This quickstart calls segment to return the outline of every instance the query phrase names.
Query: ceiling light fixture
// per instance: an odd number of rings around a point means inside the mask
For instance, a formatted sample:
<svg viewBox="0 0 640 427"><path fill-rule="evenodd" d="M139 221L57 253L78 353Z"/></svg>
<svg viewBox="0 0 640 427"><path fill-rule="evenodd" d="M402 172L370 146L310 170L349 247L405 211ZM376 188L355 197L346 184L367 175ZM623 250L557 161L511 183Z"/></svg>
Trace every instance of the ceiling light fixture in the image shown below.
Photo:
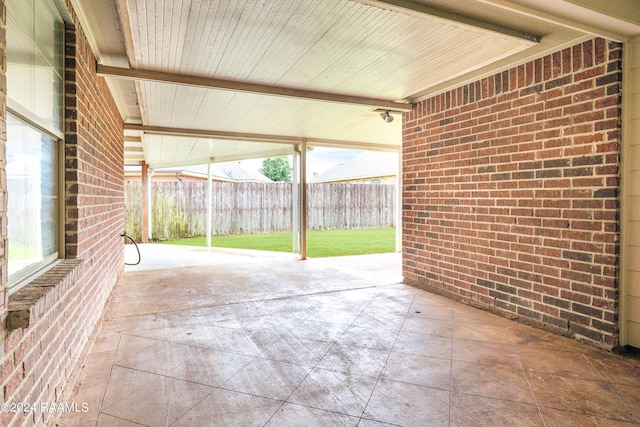
<svg viewBox="0 0 640 427"><path fill-rule="evenodd" d="M385 122L386 123L391 123L394 119L394 117L390 115L391 111L392 110L387 110L384 112L380 113L380 115Z"/></svg>

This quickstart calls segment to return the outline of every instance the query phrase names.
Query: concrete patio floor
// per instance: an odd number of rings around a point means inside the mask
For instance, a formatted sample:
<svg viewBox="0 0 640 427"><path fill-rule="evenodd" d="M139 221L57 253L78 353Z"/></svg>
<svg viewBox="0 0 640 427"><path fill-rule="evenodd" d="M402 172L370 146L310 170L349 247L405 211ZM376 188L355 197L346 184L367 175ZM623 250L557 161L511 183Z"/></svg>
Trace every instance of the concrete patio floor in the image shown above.
<svg viewBox="0 0 640 427"><path fill-rule="evenodd" d="M88 403L88 412L67 413L55 422L62 426L452 426L627 426L640 424L640 360L612 354L520 324L403 284L398 253L297 261L292 255L230 250L215 250L142 244L142 264L127 268L123 280L116 286L104 316L66 402Z"/></svg>

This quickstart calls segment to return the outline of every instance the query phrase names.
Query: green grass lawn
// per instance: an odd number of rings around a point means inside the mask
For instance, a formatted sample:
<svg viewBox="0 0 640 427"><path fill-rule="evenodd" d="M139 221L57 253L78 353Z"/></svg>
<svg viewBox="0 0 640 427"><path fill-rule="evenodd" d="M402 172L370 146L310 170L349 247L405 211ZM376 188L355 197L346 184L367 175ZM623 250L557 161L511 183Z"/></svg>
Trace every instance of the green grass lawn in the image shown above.
<svg viewBox="0 0 640 427"><path fill-rule="evenodd" d="M307 256L311 258L352 255L395 252L395 244L396 230L393 226L387 228L309 231L307 231ZM212 236L211 243L212 247L236 248L282 252L293 252L293 232L281 232L279 233L251 234L220 236ZM199 237L160 242L166 244L194 246L206 246L206 237Z"/></svg>

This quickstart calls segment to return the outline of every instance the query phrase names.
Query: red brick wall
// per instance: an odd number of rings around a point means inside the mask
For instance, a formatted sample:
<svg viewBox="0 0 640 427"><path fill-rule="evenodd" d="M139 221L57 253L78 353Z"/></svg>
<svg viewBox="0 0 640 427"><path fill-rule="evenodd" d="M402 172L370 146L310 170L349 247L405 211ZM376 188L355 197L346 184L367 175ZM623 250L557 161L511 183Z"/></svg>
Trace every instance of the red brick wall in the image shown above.
<svg viewBox="0 0 640 427"><path fill-rule="evenodd" d="M620 122L621 45L595 39L420 102L403 119L403 273L407 282L454 294L501 311L560 329L600 347L610 348L618 344L617 326Z"/></svg>
<svg viewBox="0 0 640 427"><path fill-rule="evenodd" d="M5 321L2 327L5 351L0 357L0 397L7 402L52 403L62 401L62 392L102 311L107 298L123 270L123 240L120 235L124 229L123 142L123 127L121 118L104 80L95 75L95 60L81 26L68 26L66 33L65 112L65 219L65 257L81 259L80 277L69 286L60 287L46 298L53 299L46 304L47 309L26 328L6 332ZM26 419L27 425L42 425L52 414L37 410L28 414L0 413L0 425L20 424ZM2 174L0 196L4 194L6 185ZM6 276L2 274L2 290L6 293ZM68 11L75 20L74 13L67 0ZM3 203L0 207L0 218L4 218ZM7 237L2 226L2 241Z"/></svg>

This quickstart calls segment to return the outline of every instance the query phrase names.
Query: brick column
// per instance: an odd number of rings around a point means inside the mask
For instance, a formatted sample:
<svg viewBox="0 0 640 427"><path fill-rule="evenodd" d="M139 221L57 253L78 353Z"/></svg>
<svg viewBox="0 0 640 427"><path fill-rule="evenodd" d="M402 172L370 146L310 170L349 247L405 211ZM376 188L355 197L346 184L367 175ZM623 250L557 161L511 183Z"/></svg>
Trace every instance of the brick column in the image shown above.
<svg viewBox="0 0 640 427"><path fill-rule="evenodd" d="M78 253L78 183L79 179L78 160L78 103L76 95L78 91L77 83L76 44L76 31L74 25L67 25L65 29L65 122L64 126L65 136L65 187L64 191L65 207L65 258L75 258Z"/></svg>

